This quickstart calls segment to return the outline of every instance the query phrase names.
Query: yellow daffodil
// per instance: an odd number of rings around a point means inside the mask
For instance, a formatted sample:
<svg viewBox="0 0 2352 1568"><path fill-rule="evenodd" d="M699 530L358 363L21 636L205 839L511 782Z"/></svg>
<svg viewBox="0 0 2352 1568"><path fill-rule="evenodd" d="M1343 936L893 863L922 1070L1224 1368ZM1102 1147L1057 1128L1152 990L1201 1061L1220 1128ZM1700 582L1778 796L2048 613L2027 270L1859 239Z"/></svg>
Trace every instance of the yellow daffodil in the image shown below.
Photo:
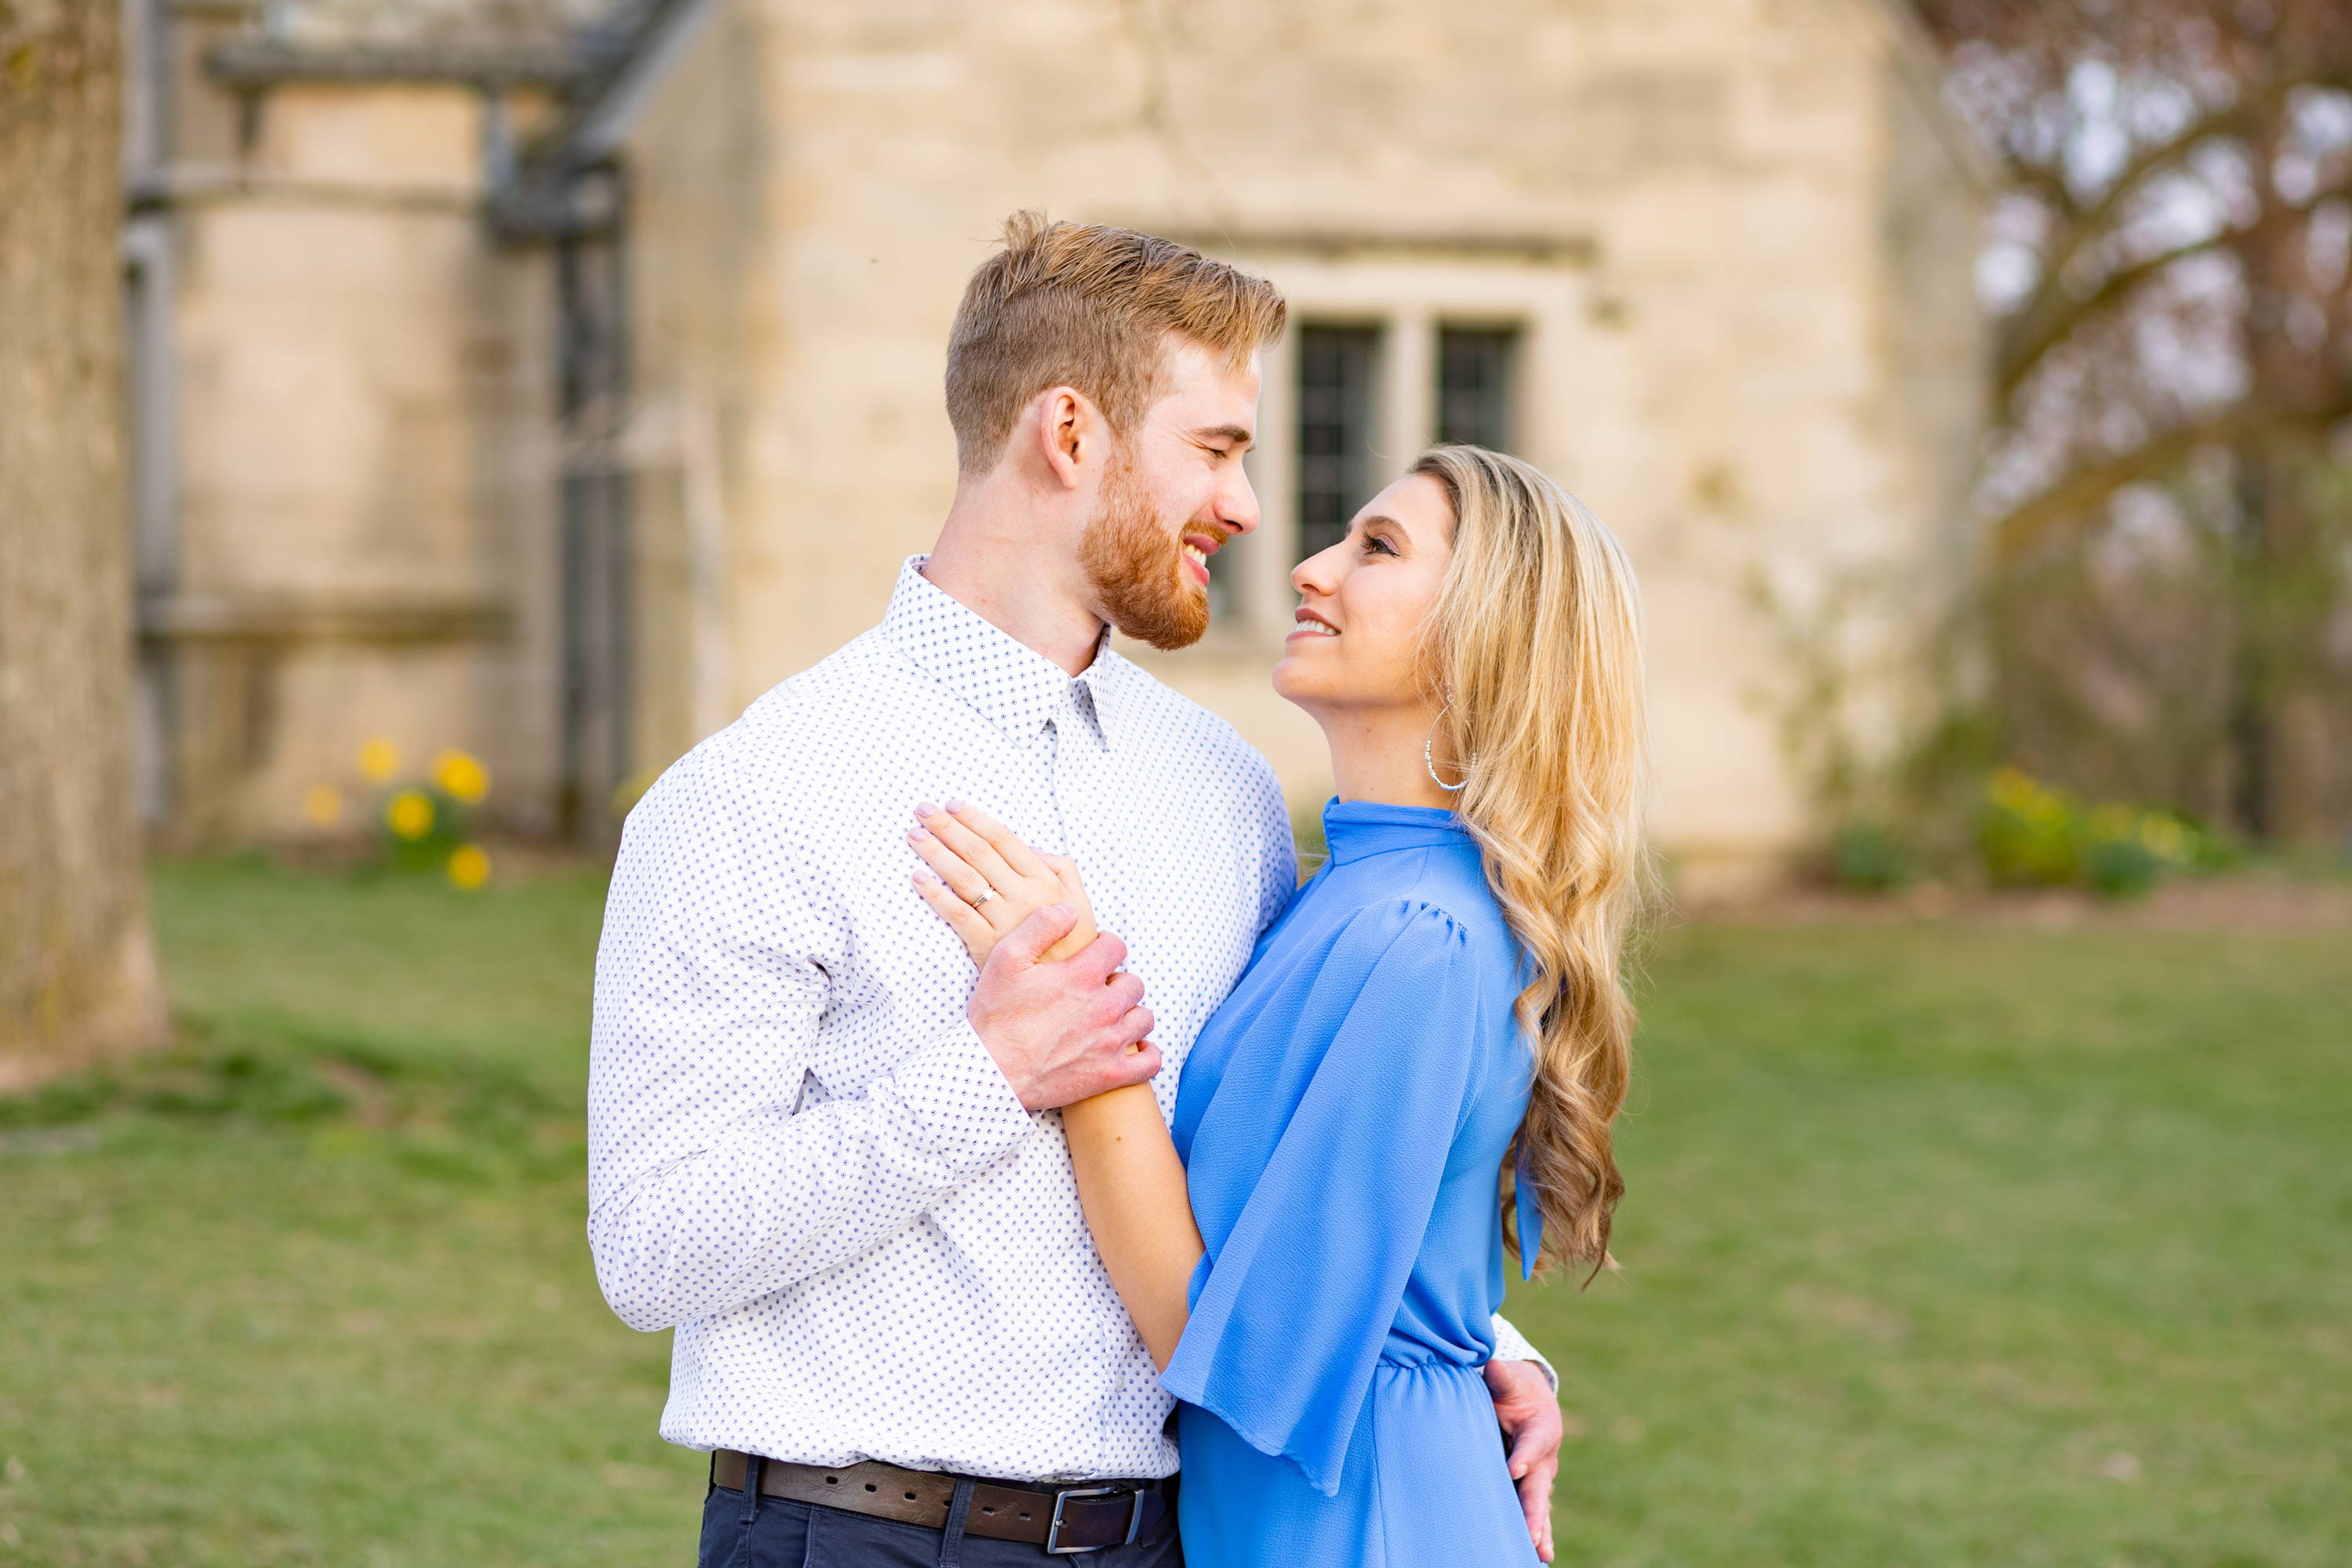
<svg viewBox="0 0 2352 1568"><path fill-rule="evenodd" d="M432 800L421 792L413 789L402 791L393 796L386 807L386 822L391 830L401 838L413 841L424 837L433 828L435 814Z"/></svg>
<svg viewBox="0 0 2352 1568"><path fill-rule="evenodd" d="M488 881L491 869L489 857L478 845L467 843L456 849L446 861L446 871L452 883L463 889L471 890L480 888Z"/></svg>
<svg viewBox="0 0 2352 1568"><path fill-rule="evenodd" d="M487 770L479 761L467 753L452 750L437 753L433 765L433 780L452 797L470 805L479 802L487 794L489 783Z"/></svg>
<svg viewBox="0 0 2352 1568"><path fill-rule="evenodd" d="M316 784L305 790L302 798L302 810L307 819L314 826L322 828L332 828L341 823L345 806L341 792L331 784Z"/></svg>
<svg viewBox="0 0 2352 1568"><path fill-rule="evenodd" d="M398 748L388 739L378 737L366 742L359 751L358 762L362 773L372 782L380 784L388 780L398 769L400 758Z"/></svg>

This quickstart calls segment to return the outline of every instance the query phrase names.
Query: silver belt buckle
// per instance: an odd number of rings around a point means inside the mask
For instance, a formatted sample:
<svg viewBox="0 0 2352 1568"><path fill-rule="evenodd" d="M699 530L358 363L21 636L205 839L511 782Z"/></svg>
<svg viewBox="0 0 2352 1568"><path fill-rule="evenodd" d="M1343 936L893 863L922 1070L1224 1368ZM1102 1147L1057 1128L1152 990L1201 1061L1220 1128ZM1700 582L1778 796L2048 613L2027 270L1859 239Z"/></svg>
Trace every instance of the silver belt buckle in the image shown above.
<svg viewBox="0 0 2352 1568"><path fill-rule="evenodd" d="M1058 1543L1058 1532L1064 1522L1063 1512L1066 1501L1070 1499L1125 1496L1130 1500L1130 1519L1123 1544L1132 1544L1139 1533L1143 1491L1116 1485L1061 1489L1055 1492L1054 1510L1044 1548L1047 1554L1063 1555L1080 1554L1107 1548L1100 1546L1063 1546Z"/></svg>

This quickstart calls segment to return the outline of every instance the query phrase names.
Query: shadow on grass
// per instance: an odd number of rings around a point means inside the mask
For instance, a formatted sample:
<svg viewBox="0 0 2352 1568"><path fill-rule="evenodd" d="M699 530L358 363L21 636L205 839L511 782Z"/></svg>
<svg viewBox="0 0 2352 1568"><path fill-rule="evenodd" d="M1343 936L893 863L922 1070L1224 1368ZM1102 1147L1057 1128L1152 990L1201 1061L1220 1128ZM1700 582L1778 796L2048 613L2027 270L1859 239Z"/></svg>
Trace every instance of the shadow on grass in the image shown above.
<svg viewBox="0 0 2352 1568"><path fill-rule="evenodd" d="M229 1021L184 1020L179 1046L151 1056L55 1080L17 1095L0 1096L0 1148L79 1147L144 1123L291 1128L344 1123L354 1131L381 1137L411 1168L453 1180L576 1178L584 1156L576 1108L562 1105L520 1068L494 1060L420 1051L412 1044L265 1015Z"/></svg>

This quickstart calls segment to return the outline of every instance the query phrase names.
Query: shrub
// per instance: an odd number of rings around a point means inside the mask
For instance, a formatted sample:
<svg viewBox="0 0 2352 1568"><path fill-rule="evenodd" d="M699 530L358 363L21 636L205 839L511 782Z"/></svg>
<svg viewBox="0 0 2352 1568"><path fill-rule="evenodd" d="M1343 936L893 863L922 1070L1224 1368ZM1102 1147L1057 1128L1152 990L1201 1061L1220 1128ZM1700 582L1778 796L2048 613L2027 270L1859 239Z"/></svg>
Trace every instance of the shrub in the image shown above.
<svg viewBox="0 0 2352 1568"><path fill-rule="evenodd" d="M1920 866L1908 846L1890 829L1874 821L1854 821L1841 828L1832 845L1832 872L1837 886L1857 891L1887 892L1907 886L1920 877Z"/></svg>
<svg viewBox="0 0 2352 1568"><path fill-rule="evenodd" d="M1988 782L1978 838L1985 874L1997 886L2044 887L2071 885L2080 878L2084 867L2080 809L2069 795L2042 784L2015 768L1999 769Z"/></svg>
<svg viewBox="0 0 2352 1568"><path fill-rule="evenodd" d="M2084 885L2107 897L2142 894L2168 872L2210 865L2219 860L2219 846L2194 823L2178 814L2122 803L2109 803L2087 809L2069 793L2042 784L2015 767L1995 771L1987 783L1978 840L1985 873L1995 885L2037 887Z"/></svg>

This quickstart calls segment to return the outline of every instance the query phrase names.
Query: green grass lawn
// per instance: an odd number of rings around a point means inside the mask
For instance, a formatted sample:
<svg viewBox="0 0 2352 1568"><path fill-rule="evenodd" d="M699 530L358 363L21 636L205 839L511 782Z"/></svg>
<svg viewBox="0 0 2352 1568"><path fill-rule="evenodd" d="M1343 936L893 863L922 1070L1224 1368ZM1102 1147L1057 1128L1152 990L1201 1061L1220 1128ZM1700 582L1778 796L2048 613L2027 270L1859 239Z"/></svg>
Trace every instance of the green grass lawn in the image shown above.
<svg viewBox="0 0 2352 1568"><path fill-rule="evenodd" d="M2242 1568L2352 1564L2352 947L2342 931L2282 935L1894 925L1693 929L1670 942L1654 969L1634 1112L1623 1125L1622 1272L1579 1296L1555 1288L1523 1294L1514 1310L1564 1372L1563 1400L1584 1431L1566 1450L1560 1514L1564 1562L1625 1564L2053 1565Z"/></svg>
<svg viewBox="0 0 2352 1568"><path fill-rule="evenodd" d="M1691 927L1665 939L1652 961L1614 1277L1520 1291L1511 1310L1561 1366L1571 1424L1560 1504L1563 1564L2236 1568L2352 1564L2352 945L2344 934L2074 931L1955 923ZM578 1111L598 885L582 877L463 895L432 882L297 875L244 863L159 867L155 911L190 1047L171 1061L0 1105L0 1564L648 1564L690 1561L701 1464L656 1438L667 1339L627 1331L598 1301L583 1237Z"/></svg>

